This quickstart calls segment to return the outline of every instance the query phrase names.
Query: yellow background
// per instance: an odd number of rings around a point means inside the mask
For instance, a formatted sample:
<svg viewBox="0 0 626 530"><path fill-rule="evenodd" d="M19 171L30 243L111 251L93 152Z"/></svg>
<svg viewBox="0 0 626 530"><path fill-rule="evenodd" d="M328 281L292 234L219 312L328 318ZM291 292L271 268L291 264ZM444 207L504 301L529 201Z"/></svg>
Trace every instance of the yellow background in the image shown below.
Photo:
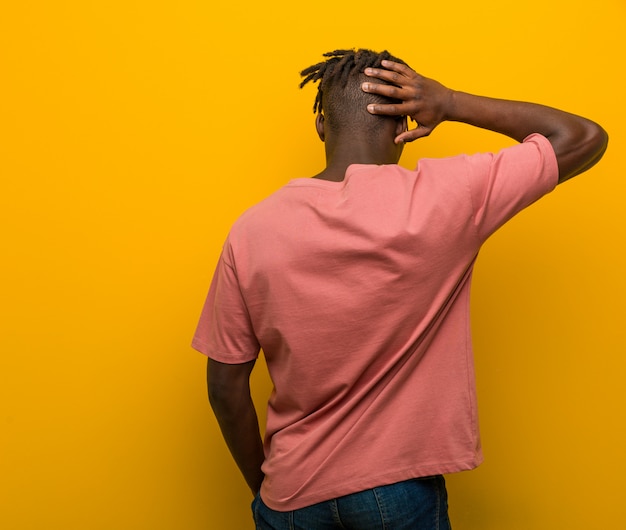
<svg viewBox="0 0 626 530"><path fill-rule="evenodd" d="M220 248L230 224L242 211L294 177L308 176L323 168L323 150L313 130L313 88L298 90L299 70L319 60L322 52L343 47L388 48L423 73L452 87L480 94L537 101L594 118L608 130L612 142L603 162L521 214L492 238L479 260L474 285L473 314L480 407L486 463L476 471L448 477L452 519L455 530L497 530L625 528L624 493L626 343L624 317L626 259L624 198L626 189L624 75L626 4L621 0L391 2L321 0L309 3L112 0L18 1L0 7L0 198L2 266L0 368L0 527L4 529L208 529L250 529L249 494L228 455L205 399L204 358L190 349L189 344ZM430 137L408 147L402 163L411 167L419 157L498 149L511 142L497 135L456 124L444 124ZM261 369L254 374L255 398L261 405L270 385Z"/></svg>

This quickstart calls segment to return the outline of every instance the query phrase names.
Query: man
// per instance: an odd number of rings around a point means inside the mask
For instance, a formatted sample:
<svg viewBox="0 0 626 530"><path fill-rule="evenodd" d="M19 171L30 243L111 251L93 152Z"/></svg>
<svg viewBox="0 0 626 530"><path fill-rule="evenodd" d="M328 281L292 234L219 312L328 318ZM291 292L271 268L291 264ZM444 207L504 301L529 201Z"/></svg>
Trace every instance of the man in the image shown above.
<svg viewBox="0 0 626 530"><path fill-rule="evenodd" d="M295 179L241 216L229 232L192 345L208 356L209 398L231 453L254 495L253 509L257 528L449 529L444 474L475 468L482 460L477 420L469 315L469 289L473 266L481 244L504 222L562 182L592 167L601 157L609 140L602 128L589 120L545 106L476 96L452 90L420 75L396 58L366 50L339 50L325 55L328 59L303 71L304 83L319 81L315 105L317 133L325 144L327 167L312 179ZM427 135L446 119L502 133L521 143L498 153L422 160L413 172L397 165L404 143ZM261 347L275 388L269 400L265 444L261 440L257 418L250 396L249 376ZM418 125L407 128L407 117Z"/></svg>

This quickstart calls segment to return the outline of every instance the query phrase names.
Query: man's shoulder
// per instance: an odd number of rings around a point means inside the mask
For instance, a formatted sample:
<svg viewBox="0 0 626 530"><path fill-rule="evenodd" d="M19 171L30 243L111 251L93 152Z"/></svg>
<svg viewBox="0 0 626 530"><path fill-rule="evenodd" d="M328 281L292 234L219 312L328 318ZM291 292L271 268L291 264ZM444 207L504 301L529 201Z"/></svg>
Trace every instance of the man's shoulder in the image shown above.
<svg viewBox="0 0 626 530"><path fill-rule="evenodd" d="M252 226L257 226L267 220L275 217L280 211L285 209L287 201L285 190L288 185L285 185L272 192L267 196L243 211L235 221L231 228L231 232L235 231L244 230Z"/></svg>

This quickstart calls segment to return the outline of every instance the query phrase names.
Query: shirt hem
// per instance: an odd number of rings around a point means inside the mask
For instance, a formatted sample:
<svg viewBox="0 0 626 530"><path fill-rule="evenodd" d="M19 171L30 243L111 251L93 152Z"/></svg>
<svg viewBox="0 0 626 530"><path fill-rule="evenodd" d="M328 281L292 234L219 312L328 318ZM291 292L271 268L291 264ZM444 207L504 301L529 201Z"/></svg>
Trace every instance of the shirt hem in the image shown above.
<svg viewBox="0 0 626 530"><path fill-rule="evenodd" d="M483 461L483 457L481 453L468 460L446 463L441 463L400 470L376 476L376 479L362 480L339 485L335 484L330 488L308 495L299 496L285 500L278 500L272 497L262 485L261 490L261 498L266 505L273 510L283 512L301 509L322 502L359 492L408 480L437 475L449 474L476 469Z"/></svg>

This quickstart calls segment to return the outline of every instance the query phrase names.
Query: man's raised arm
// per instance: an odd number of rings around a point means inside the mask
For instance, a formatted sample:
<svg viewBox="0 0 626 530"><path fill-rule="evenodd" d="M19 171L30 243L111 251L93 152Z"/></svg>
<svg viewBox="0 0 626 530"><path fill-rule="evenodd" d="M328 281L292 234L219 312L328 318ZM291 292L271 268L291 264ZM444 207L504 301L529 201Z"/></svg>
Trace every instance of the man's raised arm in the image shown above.
<svg viewBox="0 0 626 530"><path fill-rule="evenodd" d="M402 101L397 104L372 104L367 107L372 114L393 115L405 115L417 122L418 126L397 136L395 142L409 142L428 135L443 121L455 121L490 130L506 135L520 142L530 134L539 133L549 140L555 152L559 169L559 183L587 170L600 160L607 147L608 135L598 124L585 118L543 105L478 96L449 89L436 81L419 75L408 66L390 61L382 61L383 68L367 68L364 73L375 79L362 85L364 91L390 97ZM376 78L392 83L386 86L375 82Z"/></svg>

